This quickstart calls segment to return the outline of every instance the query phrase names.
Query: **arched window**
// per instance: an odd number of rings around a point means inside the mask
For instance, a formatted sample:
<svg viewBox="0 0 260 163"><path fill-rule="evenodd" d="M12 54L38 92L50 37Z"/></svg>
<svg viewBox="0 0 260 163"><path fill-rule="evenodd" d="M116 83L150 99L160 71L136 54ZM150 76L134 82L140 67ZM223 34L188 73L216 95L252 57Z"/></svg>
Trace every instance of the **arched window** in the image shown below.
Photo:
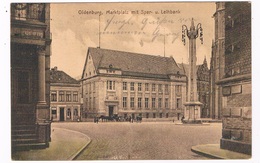
<svg viewBox="0 0 260 163"><path fill-rule="evenodd" d="M74 116L78 116L78 109L74 109Z"/></svg>
<svg viewBox="0 0 260 163"><path fill-rule="evenodd" d="M69 107L67 110L67 118L69 118L70 120L71 116L71 109Z"/></svg>

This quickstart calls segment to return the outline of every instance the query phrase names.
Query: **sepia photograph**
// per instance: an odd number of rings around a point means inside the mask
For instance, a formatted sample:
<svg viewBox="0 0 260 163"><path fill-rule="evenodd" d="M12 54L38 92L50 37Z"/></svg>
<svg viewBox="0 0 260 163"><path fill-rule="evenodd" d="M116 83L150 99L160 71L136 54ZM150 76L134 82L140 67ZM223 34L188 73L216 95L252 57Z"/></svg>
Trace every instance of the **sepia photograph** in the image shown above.
<svg viewBox="0 0 260 163"><path fill-rule="evenodd" d="M159 2L134 1L136 2L9 2L5 13L9 15L10 33L9 49L10 97L10 121L4 122L10 124L10 161L155 161L201 160L206 161L224 160L229 161L234 160L251 161L255 153L253 145L252 62L252 11L253 3L249 1L171 1Z"/></svg>

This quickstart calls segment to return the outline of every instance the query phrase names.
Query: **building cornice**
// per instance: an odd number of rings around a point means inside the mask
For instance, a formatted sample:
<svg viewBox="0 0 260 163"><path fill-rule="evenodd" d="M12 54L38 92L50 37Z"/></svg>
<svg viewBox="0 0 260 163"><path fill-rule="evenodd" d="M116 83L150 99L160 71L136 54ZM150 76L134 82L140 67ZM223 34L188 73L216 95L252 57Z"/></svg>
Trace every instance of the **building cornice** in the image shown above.
<svg viewBox="0 0 260 163"><path fill-rule="evenodd" d="M120 78L135 79L147 80L160 81L175 82L181 82L186 83L186 79L185 81L183 80L184 81L180 80L176 80L168 78L161 78L145 77L131 76L125 75L121 75L105 74L99 74L88 78L82 79L80 80L82 81L89 80L96 77L109 77ZM181 75L184 76L186 75Z"/></svg>
<svg viewBox="0 0 260 163"><path fill-rule="evenodd" d="M80 87L80 84L76 84L62 83L50 83L50 86L56 86L69 87Z"/></svg>
<svg viewBox="0 0 260 163"><path fill-rule="evenodd" d="M216 82L217 85L220 85L229 83L242 81L251 80L251 74L245 74L243 75L235 76L222 79Z"/></svg>

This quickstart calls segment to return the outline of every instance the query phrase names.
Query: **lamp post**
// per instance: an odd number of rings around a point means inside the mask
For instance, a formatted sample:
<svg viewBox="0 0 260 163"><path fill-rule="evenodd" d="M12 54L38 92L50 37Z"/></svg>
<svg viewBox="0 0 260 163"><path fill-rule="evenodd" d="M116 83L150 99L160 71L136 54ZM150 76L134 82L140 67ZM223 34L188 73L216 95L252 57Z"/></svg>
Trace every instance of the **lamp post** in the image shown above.
<svg viewBox="0 0 260 163"><path fill-rule="evenodd" d="M197 81L196 62L197 58L196 57L196 40L199 36L202 45L203 43L203 30L200 22L196 27L195 29L193 17L191 23L190 29L188 29L186 25L182 25L182 41L185 47L186 41L185 37L187 36L189 40L189 62L188 81L188 94L187 102L183 105L185 105L185 114L184 112L185 117L184 121L188 123L191 119L195 122L200 119L200 113L202 102L201 104L198 100L197 87Z"/></svg>

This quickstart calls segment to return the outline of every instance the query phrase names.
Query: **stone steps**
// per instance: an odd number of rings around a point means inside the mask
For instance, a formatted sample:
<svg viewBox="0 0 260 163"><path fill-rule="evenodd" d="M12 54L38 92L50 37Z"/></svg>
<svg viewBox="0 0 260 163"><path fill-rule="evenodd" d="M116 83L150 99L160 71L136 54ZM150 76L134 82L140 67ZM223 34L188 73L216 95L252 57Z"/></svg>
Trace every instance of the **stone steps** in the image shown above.
<svg viewBox="0 0 260 163"><path fill-rule="evenodd" d="M14 125L13 124L11 134L12 132L12 151L25 150L35 149L39 149L46 148L46 143L39 143L38 141L38 137L36 133L36 125Z"/></svg>

